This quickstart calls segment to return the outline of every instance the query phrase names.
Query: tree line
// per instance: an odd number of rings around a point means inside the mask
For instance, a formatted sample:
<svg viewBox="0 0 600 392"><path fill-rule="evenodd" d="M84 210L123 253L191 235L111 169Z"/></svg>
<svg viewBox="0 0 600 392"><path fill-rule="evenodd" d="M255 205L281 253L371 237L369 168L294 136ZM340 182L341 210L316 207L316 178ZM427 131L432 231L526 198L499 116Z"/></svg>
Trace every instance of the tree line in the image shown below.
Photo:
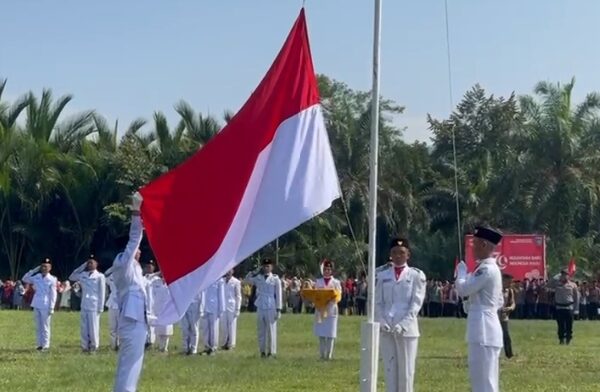
<svg viewBox="0 0 600 392"><path fill-rule="evenodd" d="M552 267L564 266L571 256L576 257L579 268L590 274L599 274L600 192L600 94L590 93L580 102L572 102L574 82L562 83L539 82L530 95L497 97L476 85L466 92L448 119L427 118L432 135L430 143L408 143L403 140L402 105L382 98L380 128L380 159L377 249L379 265L387 260L387 239L394 234L409 237L413 247L413 263L433 277L450 278L458 251L456 195L460 203L461 234L470 231L478 223L488 223L506 232L547 234L547 258ZM66 118L64 110L74 97L68 95L56 98L48 88L39 96L30 91L11 103L2 98L7 81L0 79L0 276L17 277L44 258L52 258L56 274L64 277L92 253L106 269L119 249L118 245L128 232L127 197L135 190L182 162L203 147L233 116L229 112L220 118L196 112L185 100L174 105L179 119L171 125L162 112L155 112L150 120L141 118L125 126L110 123L93 109ZM356 275L366 263L369 159L370 92L353 90L345 84L319 74L319 85L329 134L343 194L330 210L281 237L278 250L273 242L252 256L243 268L251 268L261 256L277 254L281 270L298 275L317 274L319 260L325 257L335 260L339 270ZM147 243L143 243L145 258L153 257ZM456 168L452 151L456 148Z"/></svg>

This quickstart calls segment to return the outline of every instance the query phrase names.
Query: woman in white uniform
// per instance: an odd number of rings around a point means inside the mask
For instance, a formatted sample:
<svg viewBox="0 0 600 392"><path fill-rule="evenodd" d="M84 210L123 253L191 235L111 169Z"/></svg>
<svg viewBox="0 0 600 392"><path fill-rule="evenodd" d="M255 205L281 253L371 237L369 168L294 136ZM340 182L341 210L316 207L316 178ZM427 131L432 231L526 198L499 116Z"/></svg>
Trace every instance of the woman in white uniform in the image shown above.
<svg viewBox="0 0 600 392"><path fill-rule="evenodd" d="M337 334L338 312L338 303L341 298L342 287L340 281L333 277L333 271L334 265L332 261L325 259L321 263L322 278L316 279L315 289L331 289L335 291L335 299L329 301L324 311L315 310L314 333L319 338L320 354L320 358L324 360L328 360L332 359L334 344Z"/></svg>

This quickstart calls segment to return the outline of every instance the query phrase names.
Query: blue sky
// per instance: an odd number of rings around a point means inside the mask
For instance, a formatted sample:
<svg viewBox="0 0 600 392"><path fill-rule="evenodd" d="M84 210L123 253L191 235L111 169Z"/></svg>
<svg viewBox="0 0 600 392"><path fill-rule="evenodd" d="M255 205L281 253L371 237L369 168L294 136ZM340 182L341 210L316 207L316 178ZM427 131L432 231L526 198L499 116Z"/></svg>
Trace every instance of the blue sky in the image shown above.
<svg viewBox="0 0 600 392"><path fill-rule="evenodd" d="M111 120L126 124L139 116L150 119L154 110L164 111L173 124L177 120L172 106L183 98L197 110L220 116L225 109L237 110L263 76L283 42L302 4L302 0L191 0L2 1L0 32L0 77L8 78L7 97L12 99L30 90L40 93L43 87L51 87L56 95L74 94L68 113L94 108ZM450 30L453 66L454 102L476 82L497 95L529 93L538 80L567 81L574 75L577 80L575 95L579 100L589 91L600 91L600 29L597 23L600 13L600 1L592 0L449 0ZM383 0L382 94L405 106L406 112L397 119L398 124L406 127L405 140L428 140L426 114L444 118L449 112L444 11L444 0ZM373 0L305 0L315 69L358 89L370 89L371 68Z"/></svg>

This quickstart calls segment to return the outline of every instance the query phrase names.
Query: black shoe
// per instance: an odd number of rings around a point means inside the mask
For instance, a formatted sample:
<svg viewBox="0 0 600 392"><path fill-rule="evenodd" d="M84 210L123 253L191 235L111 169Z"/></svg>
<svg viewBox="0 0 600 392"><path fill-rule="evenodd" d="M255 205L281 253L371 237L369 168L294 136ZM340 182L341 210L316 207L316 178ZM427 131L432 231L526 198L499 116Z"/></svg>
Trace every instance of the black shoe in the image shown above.
<svg viewBox="0 0 600 392"><path fill-rule="evenodd" d="M560 339L559 342L560 345L564 345L564 339Z"/></svg>
<svg viewBox="0 0 600 392"><path fill-rule="evenodd" d="M263 352L262 351L260 355L261 357L262 358L266 358L266 354Z"/></svg>
<svg viewBox="0 0 600 392"><path fill-rule="evenodd" d="M566 341L566 345L569 345L571 341L571 338L567 338Z"/></svg>
<svg viewBox="0 0 600 392"><path fill-rule="evenodd" d="M145 345L145 350L148 350L152 345L152 343L148 342L146 342Z"/></svg>
<svg viewBox="0 0 600 392"><path fill-rule="evenodd" d="M42 351L43 349L43 347L39 346L35 349L38 351Z"/></svg>
<svg viewBox="0 0 600 392"><path fill-rule="evenodd" d="M226 345L225 345L221 347L221 349L226 351L230 350L230 347Z"/></svg>
<svg viewBox="0 0 600 392"><path fill-rule="evenodd" d="M184 354L188 356L189 356L193 353L192 352L191 350L187 350Z"/></svg>

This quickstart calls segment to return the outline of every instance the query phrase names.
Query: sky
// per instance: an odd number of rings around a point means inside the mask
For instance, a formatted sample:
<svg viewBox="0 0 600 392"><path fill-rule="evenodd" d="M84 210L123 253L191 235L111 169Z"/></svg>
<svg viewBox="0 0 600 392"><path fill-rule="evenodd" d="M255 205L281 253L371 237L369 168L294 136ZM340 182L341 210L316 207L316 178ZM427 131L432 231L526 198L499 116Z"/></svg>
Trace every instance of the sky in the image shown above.
<svg viewBox="0 0 600 392"><path fill-rule="evenodd" d="M71 94L75 97L68 107L67 115L94 108L112 123L117 119L123 126L140 116L150 120L154 111L164 111L173 126L178 119L172 107L183 98L199 111L221 117L224 111L239 109L262 78L282 45L302 5L302 0L115 0L93 1L69 0L6 0L0 6L0 77L9 79L4 98L10 101L31 90L39 95L44 87L51 88L55 95ZM590 91L600 91L600 30L597 23L600 13L600 0L448 0L454 104L477 82L496 96L530 93L538 81L566 82L576 77L575 98L580 101ZM451 110L449 93L444 0L383 0L381 76L381 94L407 108L395 121L401 127L406 127L404 137L407 142L431 140L426 120L427 113L437 118L446 118ZM305 0L315 70L357 89L369 90L371 86L373 33L373 0Z"/></svg>

